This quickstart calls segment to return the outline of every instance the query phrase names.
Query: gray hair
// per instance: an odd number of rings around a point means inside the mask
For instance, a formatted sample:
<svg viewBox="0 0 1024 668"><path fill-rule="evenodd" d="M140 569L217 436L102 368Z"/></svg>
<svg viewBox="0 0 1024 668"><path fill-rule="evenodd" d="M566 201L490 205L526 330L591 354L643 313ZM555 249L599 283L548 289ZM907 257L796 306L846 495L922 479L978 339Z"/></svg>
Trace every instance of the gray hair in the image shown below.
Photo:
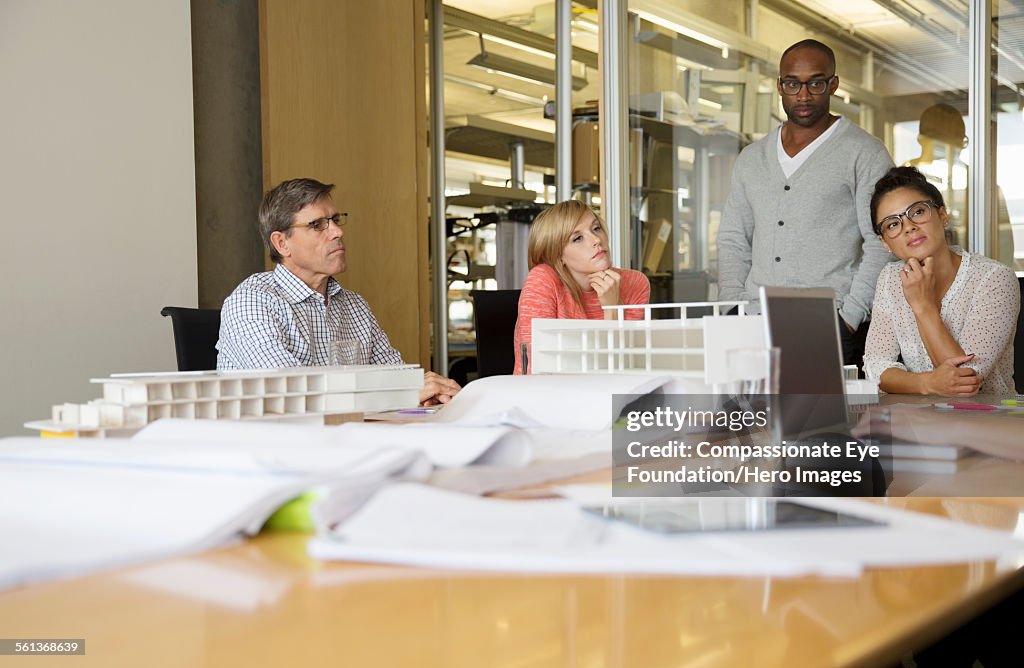
<svg viewBox="0 0 1024 668"><path fill-rule="evenodd" d="M270 259L277 264L283 259L271 241L272 232L278 231L289 235L296 214L305 207L329 196L334 187L334 184L325 184L310 178L300 178L284 181L265 194L259 209L259 221L261 236L269 252Z"/></svg>

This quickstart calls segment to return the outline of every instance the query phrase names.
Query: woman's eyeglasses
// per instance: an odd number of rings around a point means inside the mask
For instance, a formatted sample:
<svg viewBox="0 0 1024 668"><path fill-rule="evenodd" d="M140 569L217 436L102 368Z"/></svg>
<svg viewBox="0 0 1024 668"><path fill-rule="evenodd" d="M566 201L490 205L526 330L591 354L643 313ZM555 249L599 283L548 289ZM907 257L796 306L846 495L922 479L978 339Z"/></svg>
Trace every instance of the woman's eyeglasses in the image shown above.
<svg viewBox="0 0 1024 668"><path fill-rule="evenodd" d="M932 220L933 209L937 208L936 204L929 200L912 203L903 213L891 215L882 219L876 227L876 233L888 239L896 238L902 233L904 219L915 225L925 224Z"/></svg>

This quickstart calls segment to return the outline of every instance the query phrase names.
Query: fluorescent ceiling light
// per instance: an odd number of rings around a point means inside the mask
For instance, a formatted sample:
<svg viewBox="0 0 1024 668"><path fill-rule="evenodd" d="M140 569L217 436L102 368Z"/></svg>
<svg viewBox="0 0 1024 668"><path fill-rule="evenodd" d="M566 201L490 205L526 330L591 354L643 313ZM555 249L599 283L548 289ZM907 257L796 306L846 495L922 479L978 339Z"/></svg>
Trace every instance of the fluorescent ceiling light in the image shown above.
<svg viewBox="0 0 1024 668"><path fill-rule="evenodd" d="M529 53L553 60L556 58L556 54L508 39L484 33L480 35L484 40L521 50L525 52Z"/></svg>
<svg viewBox="0 0 1024 668"><path fill-rule="evenodd" d="M466 64L494 73L529 82L555 86L555 72L550 69L484 51L478 54L468 61ZM582 90L588 83L586 78L572 76L572 90Z"/></svg>
<svg viewBox="0 0 1024 668"><path fill-rule="evenodd" d="M535 106L542 106L548 101L546 95L540 98L524 94L464 78L446 74L444 77L445 81L476 89L491 95Z"/></svg>
<svg viewBox="0 0 1024 668"><path fill-rule="evenodd" d="M642 10L631 9L630 11L639 17L657 25L658 25L690 38L721 50L723 59L729 58L729 45L721 41L706 35L696 30L668 20L646 11Z"/></svg>
<svg viewBox="0 0 1024 668"><path fill-rule="evenodd" d="M577 16L573 18L573 24L578 28L592 34L599 34L599 28L598 24Z"/></svg>

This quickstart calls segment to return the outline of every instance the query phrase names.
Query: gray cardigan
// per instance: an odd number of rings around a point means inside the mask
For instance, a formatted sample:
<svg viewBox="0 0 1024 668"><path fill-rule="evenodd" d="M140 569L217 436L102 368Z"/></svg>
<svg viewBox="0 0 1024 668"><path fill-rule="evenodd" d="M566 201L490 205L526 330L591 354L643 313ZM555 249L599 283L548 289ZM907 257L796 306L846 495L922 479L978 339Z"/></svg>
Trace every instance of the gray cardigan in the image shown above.
<svg viewBox="0 0 1024 668"><path fill-rule="evenodd" d="M855 329L869 317L877 277L883 265L891 259L872 230L869 203L874 184L894 164L881 142L846 119L788 180L783 174L777 156L778 127L762 139L744 148L736 162L718 236L719 300L753 300L760 285L796 287L831 287L836 291L840 314Z"/></svg>

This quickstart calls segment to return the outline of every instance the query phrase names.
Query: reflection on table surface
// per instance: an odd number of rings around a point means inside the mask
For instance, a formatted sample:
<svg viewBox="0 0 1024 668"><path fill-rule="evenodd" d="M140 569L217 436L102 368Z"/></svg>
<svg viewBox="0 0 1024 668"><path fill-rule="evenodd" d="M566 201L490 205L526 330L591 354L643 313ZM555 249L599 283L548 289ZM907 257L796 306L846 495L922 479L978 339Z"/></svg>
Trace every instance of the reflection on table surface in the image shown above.
<svg viewBox="0 0 1024 668"><path fill-rule="evenodd" d="M465 573L369 565L316 562L305 555L305 534L271 532L222 550L0 593L0 626L8 638L86 638L85 665L302 665L515 666L569 666L748 665L769 666L871 664L896 660L910 649L923 646L1021 586L1024 564L987 561L916 568L871 569L856 579L733 577L537 577ZM904 498L876 502L1012 532L1023 524L1024 499L968 499ZM37 664L56 663L56 657L36 660Z"/></svg>

